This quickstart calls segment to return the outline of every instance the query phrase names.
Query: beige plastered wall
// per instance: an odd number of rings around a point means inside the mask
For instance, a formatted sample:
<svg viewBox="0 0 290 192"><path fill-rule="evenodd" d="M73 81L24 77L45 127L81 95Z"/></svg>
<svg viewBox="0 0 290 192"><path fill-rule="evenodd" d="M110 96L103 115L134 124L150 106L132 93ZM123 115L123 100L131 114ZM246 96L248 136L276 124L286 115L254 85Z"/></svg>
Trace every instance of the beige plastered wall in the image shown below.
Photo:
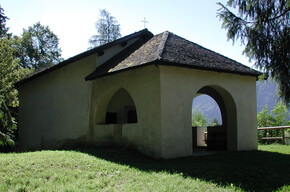
<svg viewBox="0 0 290 192"><path fill-rule="evenodd" d="M90 141L94 144L102 144L106 143L110 144L113 142L117 144L121 143L126 146L135 148L143 153L159 158L161 157L161 130L160 87L159 70L155 65L149 66L114 74L96 79L93 83L93 90L91 99L90 134ZM129 94L134 102L137 112L137 123L129 124L116 124L106 125L105 122L106 111L109 103L114 94L121 89L125 89Z"/></svg>
<svg viewBox="0 0 290 192"><path fill-rule="evenodd" d="M192 102L198 91L205 86L209 86L215 89L224 99L228 115L227 140L228 150L257 150L256 119L256 78L254 77L235 74L214 72L169 66L159 66L160 72L160 86L161 106L161 118L162 140L162 158L171 158L187 156L192 154L191 112L192 108Z"/></svg>
<svg viewBox="0 0 290 192"><path fill-rule="evenodd" d="M40 148L58 146L66 143L75 142L87 142L89 128L91 103L91 98L93 82L89 81L85 81L85 77L95 70L95 68L105 61L109 59L114 55L136 41L136 38L129 41L126 46L117 45L108 49L104 50L104 53L101 57L96 54L91 55L50 72L37 78L24 83L18 86L20 103L19 110L19 131L20 143L23 149Z"/></svg>
<svg viewBox="0 0 290 192"><path fill-rule="evenodd" d="M88 116L90 107L90 98L92 83L84 81L85 76L94 69L97 55L93 55L84 59L37 78L21 85L19 88L20 101L19 114L19 126L21 146L28 149L33 148L57 146L69 139L76 139L86 135L89 120Z"/></svg>
<svg viewBox="0 0 290 192"><path fill-rule="evenodd" d="M222 73L168 66L153 65L114 74L94 80L93 86L90 121L90 141L95 144L114 143L133 147L144 153L152 156L156 158L174 158L192 155L192 130L191 126L192 104L193 100L198 94L197 92L203 87L208 86L212 88L222 96L227 113L227 147L229 151L244 150L257 150L256 123L256 78L254 77L235 74ZM121 89L125 89L133 99L137 110L138 122L133 124L117 124L105 125L105 114L109 103L116 92Z"/></svg>

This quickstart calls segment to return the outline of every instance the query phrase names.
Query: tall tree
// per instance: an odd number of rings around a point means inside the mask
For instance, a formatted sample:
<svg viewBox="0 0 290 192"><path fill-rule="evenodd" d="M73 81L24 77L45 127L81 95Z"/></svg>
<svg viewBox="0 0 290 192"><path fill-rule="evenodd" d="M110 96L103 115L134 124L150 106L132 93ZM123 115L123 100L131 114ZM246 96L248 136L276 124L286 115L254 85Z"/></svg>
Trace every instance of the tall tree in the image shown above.
<svg viewBox="0 0 290 192"><path fill-rule="evenodd" d="M18 52L18 56L20 60L20 66L27 68L34 68L36 69L45 67L49 67L62 61L61 54L61 50L59 47L59 40L57 36L52 32L48 26L43 26L39 22L28 28L28 30L24 29L22 35L21 42L17 48Z"/></svg>
<svg viewBox="0 0 290 192"><path fill-rule="evenodd" d="M3 8L2 8L0 4L0 38L3 38L6 34L7 36L7 33L9 29L9 28L6 27L6 20L9 18L5 16Z"/></svg>
<svg viewBox="0 0 290 192"><path fill-rule="evenodd" d="M23 77L31 72L31 70L20 67L18 65L19 60L14 58L14 54L15 50L13 45L15 45L14 38L0 38L0 97L0 145L6 145L13 144L13 133L17 128L15 119L16 115L16 108L18 105L18 92L14 87L14 83L18 81Z"/></svg>
<svg viewBox="0 0 290 192"><path fill-rule="evenodd" d="M221 7L218 11L218 16L223 22L222 26L227 30L227 37L234 42L239 38L245 46L243 53L247 55L250 59L255 61L255 66L259 69L264 71L267 75L271 75L277 82L279 86L279 94L286 104L289 104L290 98L290 70L289 66L290 60L290 19L289 21L290 13L290 0L269 0L265 1L249 0L228 0L227 4L218 3ZM236 15L230 10L231 8L238 9L238 13Z"/></svg>
<svg viewBox="0 0 290 192"><path fill-rule="evenodd" d="M115 40L121 37L120 30L120 26L115 18L116 17L111 16L109 12L108 12L104 9L103 8L100 12L99 16L100 16L99 20L96 22L95 26L97 30L97 35L93 35L90 39L89 41L90 47L91 48L102 45Z"/></svg>

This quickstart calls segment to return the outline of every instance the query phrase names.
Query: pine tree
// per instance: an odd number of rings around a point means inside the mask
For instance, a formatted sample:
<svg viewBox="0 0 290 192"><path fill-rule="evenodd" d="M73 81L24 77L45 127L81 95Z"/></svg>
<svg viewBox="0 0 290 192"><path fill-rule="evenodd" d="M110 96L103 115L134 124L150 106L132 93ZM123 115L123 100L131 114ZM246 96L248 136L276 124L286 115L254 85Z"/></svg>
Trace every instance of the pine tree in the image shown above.
<svg viewBox="0 0 290 192"><path fill-rule="evenodd" d="M98 21L97 21L95 25L98 33L97 35L93 35L89 40L90 48L92 48L108 43L117 39L121 37L120 30L120 26L115 18L116 17L111 16L110 13L103 9L104 10L100 10L100 17Z"/></svg>
<svg viewBox="0 0 290 192"><path fill-rule="evenodd" d="M263 71L269 76L273 77L279 86L279 94L286 104L289 104L290 98L290 64L290 19L289 21L290 13L290 0L269 0L265 1L247 0L228 0L226 7L223 3L218 3L221 7L218 12L218 16L223 22L222 26L227 30L227 37L234 42L239 39L245 46L243 53L247 55L250 60L254 60L257 68ZM231 8L237 9L238 13L234 14L230 9Z"/></svg>
<svg viewBox="0 0 290 192"><path fill-rule="evenodd" d="M3 8L1 6L0 4L0 38L2 38L6 35L11 35L9 34L8 33L9 28L6 27L6 20L8 20L8 17L5 16Z"/></svg>

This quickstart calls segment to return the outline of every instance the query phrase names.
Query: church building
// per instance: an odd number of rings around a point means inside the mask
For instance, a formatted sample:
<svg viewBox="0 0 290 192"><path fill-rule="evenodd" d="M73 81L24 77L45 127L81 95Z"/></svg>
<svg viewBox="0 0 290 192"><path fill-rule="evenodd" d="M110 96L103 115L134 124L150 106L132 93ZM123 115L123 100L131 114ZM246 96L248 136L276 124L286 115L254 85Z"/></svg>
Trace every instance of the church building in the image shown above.
<svg viewBox="0 0 290 192"><path fill-rule="evenodd" d="M84 144L93 146L116 145L133 148L143 153L158 159L167 159L188 156L193 154L198 136L192 133L197 131L192 127L192 103L194 98L202 94L208 95L216 101L220 109L222 117L222 126L217 127L215 131L208 131L208 146L221 146L223 151L257 150L257 129L256 80L261 73L224 56L203 47L167 31L154 36L149 30L145 29L77 55L51 67L33 74L23 79L16 84L19 91L20 104L19 109L19 132L20 144L23 149L31 149L54 148L69 145L80 145Z"/></svg>

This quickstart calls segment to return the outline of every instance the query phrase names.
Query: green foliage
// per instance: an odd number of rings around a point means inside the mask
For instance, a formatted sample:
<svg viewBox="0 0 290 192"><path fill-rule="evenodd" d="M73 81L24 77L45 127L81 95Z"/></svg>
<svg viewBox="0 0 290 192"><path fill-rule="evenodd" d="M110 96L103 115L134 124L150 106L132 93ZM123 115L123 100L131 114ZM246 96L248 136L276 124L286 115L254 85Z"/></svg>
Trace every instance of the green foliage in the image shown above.
<svg viewBox="0 0 290 192"><path fill-rule="evenodd" d="M278 84L279 86L279 94L286 104L289 104L290 98L290 80L289 75L290 67L289 69L290 57L290 19L289 21L290 13L290 5L289 0L272 0L264 1L248 0L244 1L238 0L228 0L226 7L222 3L218 3L221 7L218 11L218 16L223 22L222 26L227 30L227 37L234 42L239 39L246 46L243 53L248 56L250 60L255 60L255 66L260 69L271 75ZM238 9L238 13L236 16L228 7Z"/></svg>
<svg viewBox="0 0 290 192"><path fill-rule="evenodd" d="M19 39L20 42L17 47L17 56L20 60L19 65L25 68L34 68L36 69L45 67L49 67L53 65L58 63L63 60L61 57L61 50L59 47L59 40L57 36L50 30L48 26L43 26L39 22L28 28L28 30L24 29L22 35Z"/></svg>
<svg viewBox="0 0 290 192"><path fill-rule="evenodd" d="M218 119L214 118L210 124L208 125L211 126L215 126L219 125Z"/></svg>
<svg viewBox="0 0 290 192"><path fill-rule="evenodd" d="M0 4L0 38L2 38L6 36L9 29L6 27L6 20L9 18L5 16L3 8L2 8Z"/></svg>
<svg viewBox="0 0 290 192"><path fill-rule="evenodd" d="M290 122L286 120L287 116L289 116L289 114L287 108L282 102L278 102L278 103L271 112L274 116L275 117L274 119L273 126L283 126L290 125Z"/></svg>
<svg viewBox="0 0 290 192"><path fill-rule="evenodd" d="M262 111L257 114L257 123L258 127L266 127L279 126L283 126L290 125L290 123L286 118L289 114L286 106L282 102L278 102L276 106L271 111L271 113L268 112L268 106L266 105Z"/></svg>
<svg viewBox="0 0 290 192"><path fill-rule="evenodd" d="M286 106L281 101L277 103L277 105L271 111L271 113L268 112L268 106L264 106L264 109L260 112L257 115L257 126L260 127L266 127L285 126L290 125L290 122L286 119L289 114ZM259 130L258 133L258 138L270 136L273 137L281 137L282 131L280 130Z"/></svg>
<svg viewBox="0 0 290 192"><path fill-rule="evenodd" d="M111 16L109 12L108 13L105 9L101 9L100 12L99 16L100 16L99 20L95 24L97 31L98 34L91 37L89 41L90 45L90 48L92 48L108 43L117 39L121 37L120 30L120 26L115 18L116 17Z"/></svg>
<svg viewBox="0 0 290 192"><path fill-rule="evenodd" d="M206 127L207 125L207 121L206 117L195 108L194 109L192 115L192 126L197 127Z"/></svg>
<svg viewBox="0 0 290 192"><path fill-rule="evenodd" d="M1 49L0 56L0 145L9 145L13 144L13 133L16 128L16 124L15 120L16 112L15 108L18 106L18 92L14 87L14 83L20 80L24 76L31 72L31 71L18 66L18 60L14 58L15 49L12 47L16 44L13 38L0 38L0 51Z"/></svg>
<svg viewBox="0 0 290 192"><path fill-rule="evenodd" d="M268 111L268 107L269 106L265 105L263 110L258 113L257 116L257 126L260 127L271 127L273 123L274 119L274 118Z"/></svg>

